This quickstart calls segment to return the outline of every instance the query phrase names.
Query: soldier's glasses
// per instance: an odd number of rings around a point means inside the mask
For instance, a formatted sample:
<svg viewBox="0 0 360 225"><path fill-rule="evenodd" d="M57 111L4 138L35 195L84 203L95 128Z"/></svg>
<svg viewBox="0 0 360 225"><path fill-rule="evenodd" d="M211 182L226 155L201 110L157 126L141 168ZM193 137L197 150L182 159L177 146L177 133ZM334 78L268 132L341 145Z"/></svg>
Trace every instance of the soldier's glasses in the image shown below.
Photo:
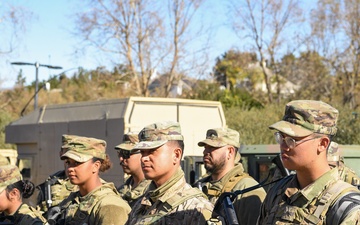
<svg viewBox="0 0 360 225"><path fill-rule="evenodd" d="M138 154L142 152L139 150L130 150L132 151L124 150L117 150L118 155L119 159L121 157L124 159L129 159L131 155Z"/></svg>
<svg viewBox="0 0 360 225"><path fill-rule="evenodd" d="M276 142L281 145L282 144L285 142L285 143L290 149L294 149L297 145L301 144L307 141L313 140L321 137L314 137L309 139L301 140L297 141L291 137L287 136L285 137L279 132L275 132L274 135Z"/></svg>

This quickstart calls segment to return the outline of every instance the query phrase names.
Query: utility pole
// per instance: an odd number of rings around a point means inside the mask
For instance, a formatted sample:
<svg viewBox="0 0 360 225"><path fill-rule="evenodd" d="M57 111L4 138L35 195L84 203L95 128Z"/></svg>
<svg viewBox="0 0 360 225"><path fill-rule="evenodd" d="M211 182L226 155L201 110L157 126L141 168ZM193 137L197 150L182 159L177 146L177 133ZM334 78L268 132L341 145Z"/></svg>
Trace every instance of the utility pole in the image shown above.
<svg viewBox="0 0 360 225"><path fill-rule="evenodd" d="M38 63L38 62L33 63L21 62L13 62L10 64L15 65L20 65L18 66L28 65L35 66L36 70L35 83L35 89L34 106L34 110L38 109L37 108L38 102L38 71L39 67L46 67L50 69L62 69L62 67L58 66L47 65Z"/></svg>

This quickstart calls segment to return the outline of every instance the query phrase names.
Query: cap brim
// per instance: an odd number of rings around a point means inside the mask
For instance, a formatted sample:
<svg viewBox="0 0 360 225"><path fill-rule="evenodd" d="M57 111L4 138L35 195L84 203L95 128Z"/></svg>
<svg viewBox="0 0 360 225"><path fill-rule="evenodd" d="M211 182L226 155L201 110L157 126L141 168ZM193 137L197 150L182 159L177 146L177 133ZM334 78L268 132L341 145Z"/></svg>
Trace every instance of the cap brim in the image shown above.
<svg viewBox="0 0 360 225"><path fill-rule="evenodd" d="M198 142L198 146L202 147L206 145L208 145L214 147L222 147L227 145L228 144L217 140L205 139L205 140Z"/></svg>
<svg viewBox="0 0 360 225"><path fill-rule="evenodd" d="M134 149L135 145L136 144L126 144L125 143L115 146L115 150L120 150L118 149L126 150L130 151Z"/></svg>
<svg viewBox="0 0 360 225"><path fill-rule="evenodd" d="M288 121L280 121L276 123L275 123L268 127L271 129L274 129L279 131L283 133L292 137L303 137L311 135L313 132L301 126L287 122Z"/></svg>
<svg viewBox="0 0 360 225"><path fill-rule="evenodd" d="M88 161L94 157L93 155L81 154L75 151L70 150L68 151L61 156L61 160L63 160L67 158L73 159L74 160L78 162L86 162Z"/></svg>
<svg viewBox="0 0 360 225"><path fill-rule="evenodd" d="M152 149L157 148L163 145L169 141L167 140L161 140L159 141L142 141L140 142L136 145L135 145L133 149Z"/></svg>

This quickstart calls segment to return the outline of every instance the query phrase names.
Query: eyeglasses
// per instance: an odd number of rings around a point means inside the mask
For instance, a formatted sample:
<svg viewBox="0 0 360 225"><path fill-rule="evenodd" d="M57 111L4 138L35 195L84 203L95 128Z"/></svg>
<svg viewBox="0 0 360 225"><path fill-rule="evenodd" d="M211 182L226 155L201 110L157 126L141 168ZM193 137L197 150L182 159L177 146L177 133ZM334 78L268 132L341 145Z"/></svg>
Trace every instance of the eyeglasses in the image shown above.
<svg viewBox="0 0 360 225"><path fill-rule="evenodd" d="M142 152L140 150L136 150L132 151L131 149L131 151L127 150L117 150L118 155L119 159L121 157L124 159L129 159L131 155L138 154Z"/></svg>
<svg viewBox="0 0 360 225"><path fill-rule="evenodd" d="M274 135L275 139L278 144L283 144L285 142L286 145L291 149L295 148L296 146L305 142L308 141L320 138L321 137L316 137L308 139L302 140L297 141L291 137L287 136L285 137L279 132L275 132Z"/></svg>

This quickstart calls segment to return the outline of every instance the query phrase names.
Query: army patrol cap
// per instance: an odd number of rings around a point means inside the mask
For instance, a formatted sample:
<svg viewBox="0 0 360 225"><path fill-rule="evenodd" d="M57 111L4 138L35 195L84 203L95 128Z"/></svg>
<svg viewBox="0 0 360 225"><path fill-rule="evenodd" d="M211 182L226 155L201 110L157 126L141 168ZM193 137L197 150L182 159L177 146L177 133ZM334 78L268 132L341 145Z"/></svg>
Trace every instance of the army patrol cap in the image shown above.
<svg viewBox="0 0 360 225"><path fill-rule="evenodd" d="M134 149L135 145L139 143L139 139L138 134L137 132L130 132L126 134L124 134L123 138L122 143L116 146L115 147L116 150L126 150L130 151Z"/></svg>
<svg viewBox="0 0 360 225"><path fill-rule="evenodd" d="M139 134L139 143L133 148L138 149L152 149L157 148L163 145L168 141L175 140L184 140L183 136L181 133L181 128L179 123L178 122L170 121L166 121L162 122L158 122L147 126L142 129Z"/></svg>
<svg viewBox="0 0 360 225"><path fill-rule="evenodd" d="M219 148L227 145L231 145L238 148L240 147L240 136L239 132L229 128L214 128L216 129L211 129L207 130L206 137L206 139L198 143L198 146L202 147L203 146L208 145L210 146Z"/></svg>
<svg viewBox="0 0 360 225"><path fill-rule="evenodd" d="M11 165L7 165L3 166L0 166L0 193L4 190L5 190L7 186L15 183L20 180L22 180L22 176L17 166Z"/></svg>
<svg viewBox="0 0 360 225"><path fill-rule="evenodd" d="M62 135L62 146L66 146L67 143L75 138L76 138L80 137L76 135L71 135L66 134ZM61 147L60 153L60 157L66 152L68 148L65 148Z"/></svg>
<svg viewBox="0 0 360 225"><path fill-rule="evenodd" d="M338 110L327 104L321 101L307 100L295 100L297 101L292 101L287 104L285 110L285 114L282 120L268 127L271 129L274 129L293 137L303 137L311 135L313 133L317 133L329 135L335 135L337 131L336 125L339 113Z"/></svg>
<svg viewBox="0 0 360 225"><path fill-rule="evenodd" d="M83 137L79 136L71 140L66 144L61 147L66 151L61 157L62 160L69 158L74 160L78 162L85 162L95 157L95 158L104 159L106 158L106 143L104 140L88 137Z"/></svg>

